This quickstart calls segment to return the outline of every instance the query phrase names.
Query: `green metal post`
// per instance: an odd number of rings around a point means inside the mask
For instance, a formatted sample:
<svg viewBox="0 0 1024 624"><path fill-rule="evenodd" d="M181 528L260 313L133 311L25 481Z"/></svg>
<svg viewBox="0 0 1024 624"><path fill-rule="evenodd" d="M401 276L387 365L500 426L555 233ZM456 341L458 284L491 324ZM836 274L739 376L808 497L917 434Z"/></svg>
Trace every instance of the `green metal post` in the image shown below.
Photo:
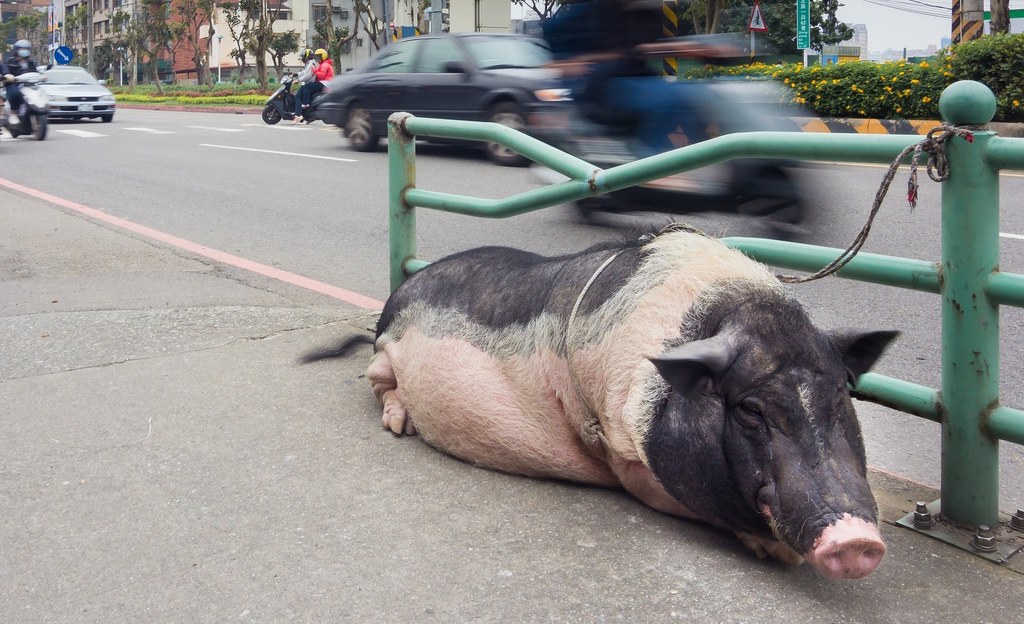
<svg viewBox="0 0 1024 624"><path fill-rule="evenodd" d="M415 143L413 135L409 134L403 126L404 120L412 116L407 113L395 113L388 120L389 209L390 267L390 287L392 292L398 288L406 278L406 263L416 256L416 220L415 207L406 202L405 194L408 189L415 187Z"/></svg>
<svg viewBox="0 0 1024 624"><path fill-rule="evenodd" d="M985 292L985 282L999 266L999 206L998 169L986 163L984 152L994 134L988 131L976 131L971 142L956 136L945 142L950 174L942 189L942 400L945 414L942 422L941 511L952 523L973 526L998 524L999 441L989 436L984 425L998 404L999 368L999 309ZM940 112L946 121L957 126L975 126L989 123L997 106L992 92L979 82L962 81L948 87L940 98Z"/></svg>

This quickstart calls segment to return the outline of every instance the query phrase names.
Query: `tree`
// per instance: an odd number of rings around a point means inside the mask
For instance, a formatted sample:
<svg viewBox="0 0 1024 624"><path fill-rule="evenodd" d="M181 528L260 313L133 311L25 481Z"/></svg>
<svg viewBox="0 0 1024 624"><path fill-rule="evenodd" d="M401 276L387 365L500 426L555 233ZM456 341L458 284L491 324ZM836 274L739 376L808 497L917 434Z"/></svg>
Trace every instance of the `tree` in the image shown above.
<svg viewBox="0 0 1024 624"><path fill-rule="evenodd" d="M761 11L769 31L763 35L758 34L758 42L762 41L762 37L778 55L798 55L800 51L796 46L796 17L795 6L790 0L761 0ZM853 28L837 19L835 13L842 5L836 0L810 0L811 47L820 53L824 45L834 45L851 38L853 34ZM723 32L747 33L753 4L752 0L749 4L735 4L723 14Z"/></svg>
<svg viewBox="0 0 1024 624"><path fill-rule="evenodd" d="M1009 0L991 0L990 10L991 8L990 34L1008 34L1010 26L1009 19Z"/></svg>
<svg viewBox="0 0 1024 624"><path fill-rule="evenodd" d="M762 0L760 4L763 19L768 28L767 33L757 33L757 49L761 51L769 50L780 55L796 55L800 53L796 46L796 27L795 6L792 2L775 0ZM733 4L722 14L722 32L748 33L753 4Z"/></svg>
<svg viewBox="0 0 1024 624"><path fill-rule="evenodd" d="M83 53L85 37L84 29L88 16L88 8L84 1L72 8L65 13L63 32L64 39L63 43L74 51L77 59L84 58L85 54Z"/></svg>
<svg viewBox="0 0 1024 624"><path fill-rule="evenodd" d="M522 6L532 11L538 15L541 20L550 18L562 5L564 0L512 0L512 4Z"/></svg>
<svg viewBox="0 0 1024 624"><path fill-rule="evenodd" d="M242 85L247 65L247 47L246 43L248 34L248 22L244 20L239 5L233 2L227 2L222 7L234 47L229 54L230 58L234 58L239 68L237 82Z"/></svg>
<svg viewBox="0 0 1024 624"><path fill-rule="evenodd" d="M214 32L215 0L176 0L175 11L180 19L183 26L182 33L182 40L187 43L192 51L197 79L197 83L212 86L212 75L209 70L210 50L209 45ZM200 37L199 32L203 25L207 27L207 41L205 45L200 45Z"/></svg>
<svg viewBox="0 0 1024 624"><path fill-rule="evenodd" d="M95 46L94 53L95 65L100 77L117 71L120 58L119 54L116 49L116 42L110 39L104 39L99 45Z"/></svg>
<svg viewBox="0 0 1024 624"><path fill-rule="evenodd" d="M314 47L325 49L337 68L341 67L340 57L341 53L356 34L355 30L351 31L346 27L336 27L333 22L333 7L332 0L326 0L326 18L314 21L315 38L313 43Z"/></svg>
<svg viewBox="0 0 1024 624"><path fill-rule="evenodd" d="M299 32L292 30L282 33L275 33L272 38L269 47L272 60L276 72L277 80L280 81L284 74L284 57L289 54L296 52L299 47Z"/></svg>
<svg viewBox="0 0 1024 624"><path fill-rule="evenodd" d="M837 0L819 0L811 5L811 47L820 53L825 45L835 45L852 37L854 30L848 25L838 20L836 13L839 7L844 6ZM815 11L816 7L818 11L816 18Z"/></svg>
<svg viewBox="0 0 1024 624"><path fill-rule="evenodd" d="M239 0L238 5L239 9L245 13L245 25L242 30L245 37L244 43L246 51L254 57L258 81L261 89L268 89L267 63L266 58L274 37L273 24L278 19L284 0Z"/></svg>
<svg viewBox="0 0 1024 624"><path fill-rule="evenodd" d="M413 16L413 20L420 33L426 33L429 29L426 11L427 8L432 6L432 0L418 0L416 3L415 12L415 16Z"/></svg>
<svg viewBox="0 0 1024 624"><path fill-rule="evenodd" d="M34 50L45 50L48 40L46 27L47 23L47 14L34 11L30 11L19 14L15 18L4 23L0 24L0 42L11 40L26 39L32 42ZM0 45L0 50L4 49Z"/></svg>
<svg viewBox="0 0 1024 624"><path fill-rule="evenodd" d="M709 34L722 32L723 20L724 13L730 4L730 0L687 0L679 3L679 14L692 22L695 34Z"/></svg>
<svg viewBox="0 0 1024 624"><path fill-rule="evenodd" d="M366 0L353 0L354 4L355 23L357 31L361 21L363 30L368 37L375 50L379 50L381 44L382 38L387 36L385 26L382 20L379 19L370 3Z"/></svg>
<svg viewBox="0 0 1024 624"><path fill-rule="evenodd" d="M159 95L164 92L160 81L158 61L161 52L166 52L171 56L173 65L173 55L172 42L182 36L183 24L170 22L168 18L170 10L170 0L139 0L136 9L131 15L119 10L115 17L122 27L123 39L135 61L142 64L149 73ZM136 71L131 71L130 86L134 87L137 80Z"/></svg>

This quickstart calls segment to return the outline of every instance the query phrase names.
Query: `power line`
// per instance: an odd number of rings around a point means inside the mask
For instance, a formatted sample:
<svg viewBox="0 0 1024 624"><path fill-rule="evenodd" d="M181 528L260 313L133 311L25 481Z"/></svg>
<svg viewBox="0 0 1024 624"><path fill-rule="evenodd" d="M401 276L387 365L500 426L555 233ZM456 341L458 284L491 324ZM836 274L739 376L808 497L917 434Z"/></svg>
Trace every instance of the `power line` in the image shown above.
<svg viewBox="0 0 1024 624"><path fill-rule="evenodd" d="M951 18L951 8L928 4L917 0L863 0L864 2L899 11L931 17L947 18Z"/></svg>

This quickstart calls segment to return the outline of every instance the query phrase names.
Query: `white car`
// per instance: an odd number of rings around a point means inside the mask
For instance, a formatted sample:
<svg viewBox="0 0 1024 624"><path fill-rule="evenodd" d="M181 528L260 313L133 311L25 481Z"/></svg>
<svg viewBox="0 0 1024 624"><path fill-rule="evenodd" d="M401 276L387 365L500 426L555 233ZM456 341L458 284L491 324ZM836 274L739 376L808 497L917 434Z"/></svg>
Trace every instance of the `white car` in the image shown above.
<svg viewBox="0 0 1024 624"><path fill-rule="evenodd" d="M48 99L48 116L52 119L67 119L100 118L104 122L112 122L115 110L115 99L113 94L82 67L68 66L53 66L43 72L47 79L40 85Z"/></svg>

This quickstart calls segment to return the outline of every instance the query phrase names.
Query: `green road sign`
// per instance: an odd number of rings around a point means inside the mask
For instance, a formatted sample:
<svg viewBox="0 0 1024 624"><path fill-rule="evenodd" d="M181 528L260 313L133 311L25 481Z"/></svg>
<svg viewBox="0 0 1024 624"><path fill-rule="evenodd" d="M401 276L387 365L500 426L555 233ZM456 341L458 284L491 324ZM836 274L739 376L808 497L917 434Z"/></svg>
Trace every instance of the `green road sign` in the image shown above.
<svg viewBox="0 0 1024 624"><path fill-rule="evenodd" d="M797 35L796 40L798 49L805 49L810 48L810 0L797 0L797 11L796 15Z"/></svg>

